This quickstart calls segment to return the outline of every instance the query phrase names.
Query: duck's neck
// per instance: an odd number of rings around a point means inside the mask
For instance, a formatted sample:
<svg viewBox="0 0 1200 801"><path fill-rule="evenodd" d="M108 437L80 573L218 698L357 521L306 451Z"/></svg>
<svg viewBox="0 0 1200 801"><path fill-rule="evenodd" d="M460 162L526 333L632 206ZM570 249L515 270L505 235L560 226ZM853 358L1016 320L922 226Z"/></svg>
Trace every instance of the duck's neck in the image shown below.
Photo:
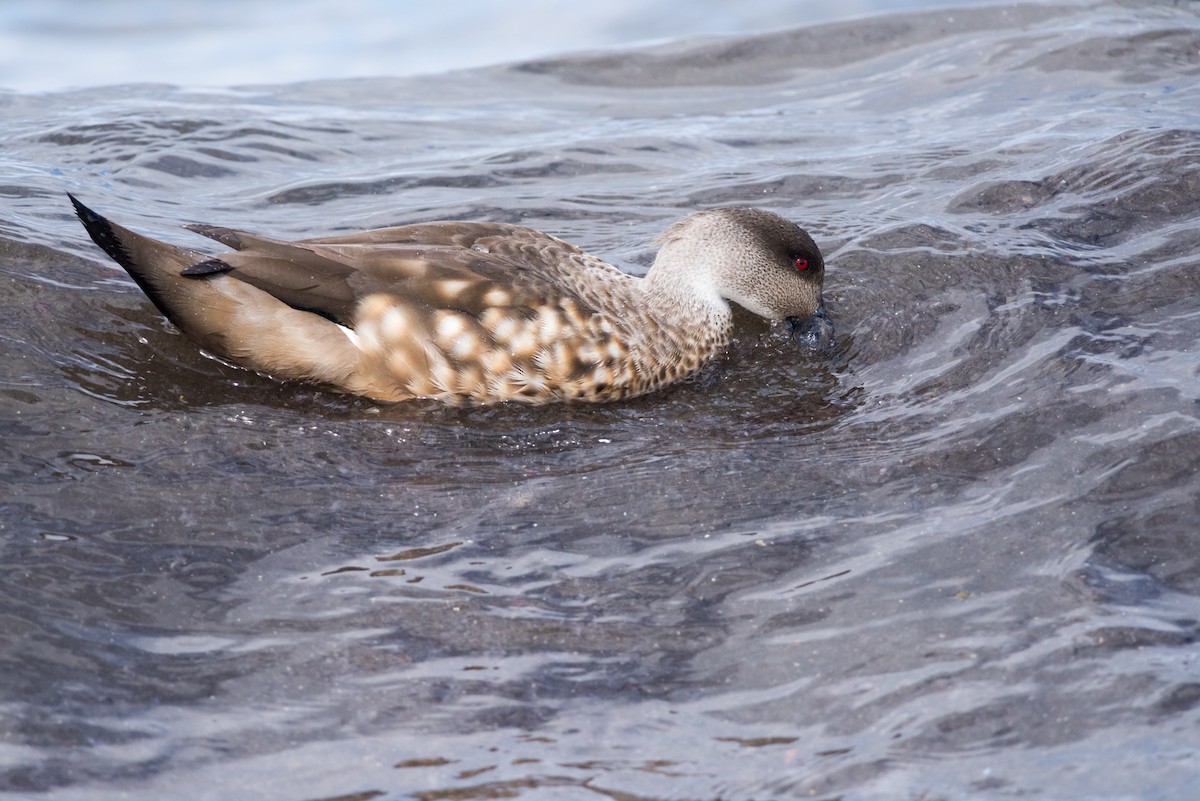
<svg viewBox="0 0 1200 801"><path fill-rule="evenodd" d="M706 282L689 275L685 265L663 261L661 254L646 277L642 279L643 305L650 323L645 337L633 348L640 373L651 378L651 383L665 384L694 373L715 356L729 343L732 332L732 312L729 304Z"/></svg>
<svg viewBox="0 0 1200 801"><path fill-rule="evenodd" d="M727 329L732 323L732 313L729 302L719 294L702 265L677 248L667 246L661 251L643 281L643 288L648 306L657 315L691 329Z"/></svg>

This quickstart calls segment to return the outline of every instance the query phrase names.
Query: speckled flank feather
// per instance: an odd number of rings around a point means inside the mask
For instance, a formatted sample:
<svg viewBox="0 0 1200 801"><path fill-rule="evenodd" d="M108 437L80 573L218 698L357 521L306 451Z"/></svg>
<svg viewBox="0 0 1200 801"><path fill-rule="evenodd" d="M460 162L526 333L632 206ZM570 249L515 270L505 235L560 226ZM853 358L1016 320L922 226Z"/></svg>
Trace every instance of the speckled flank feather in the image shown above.
<svg viewBox="0 0 1200 801"><path fill-rule="evenodd" d="M188 227L235 250L214 258L152 240L112 223L71 199L91 236L136 279L162 312L204 347L239 364L277 377L319 382L382 401L433 397L451 403L484 404L511 400L538 403L560 400L606 401L643 394L693 374L729 343L732 316L726 299L732 299L765 316L782 318L819 313L823 268L816 246L795 226L771 214L745 208L696 213L667 230L657 262L645 279L634 278L562 241L527 228L500 224L448 222L411 225L290 243L214 226ZM808 271L794 269L798 253L816 264Z"/></svg>

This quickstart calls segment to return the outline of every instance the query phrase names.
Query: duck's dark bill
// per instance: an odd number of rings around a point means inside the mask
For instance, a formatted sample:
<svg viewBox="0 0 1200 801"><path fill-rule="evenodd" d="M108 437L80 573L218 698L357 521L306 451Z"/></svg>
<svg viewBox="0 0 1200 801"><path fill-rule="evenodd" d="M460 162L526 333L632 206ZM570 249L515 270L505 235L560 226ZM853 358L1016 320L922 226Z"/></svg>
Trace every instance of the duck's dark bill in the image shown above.
<svg viewBox="0 0 1200 801"><path fill-rule="evenodd" d="M790 328L792 337L796 343L804 347L823 349L833 344L834 326L822 305L814 315L806 318L800 317L791 317L786 320Z"/></svg>

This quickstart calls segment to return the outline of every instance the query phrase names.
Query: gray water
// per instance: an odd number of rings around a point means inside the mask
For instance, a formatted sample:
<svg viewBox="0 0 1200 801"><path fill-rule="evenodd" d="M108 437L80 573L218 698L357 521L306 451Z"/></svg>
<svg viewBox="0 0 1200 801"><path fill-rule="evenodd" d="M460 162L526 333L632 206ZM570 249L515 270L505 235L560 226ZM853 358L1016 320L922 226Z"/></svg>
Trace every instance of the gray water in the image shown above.
<svg viewBox="0 0 1200 801"><path fill-rule="evenodd" d="M553 0L457 0L449 4L410 0L170 0L39 0L0 3L0 88L39 91L147 81L207 87L324 79L424 74L531 59L564 53L710 35L744 35L883 12L985 4L990 0L730 0L609 0L588 4Z"/></svg>
<svg viewBox="0 0 1200 801"><path fill-rule="evenodd" d="M68 92L0 94L0 487L0 792L37 799L898 799L1195 799L1200 781L1200 110L1200 23L1196 4L1018 5L882 17L773 34L530 62L419 79L362 79L200 91L145 84ZM653 256L652 237L688 210L734 202L772 208L809 228L828 256L827 303L839 329L833 353L798 352L784 332L748 319L726 358L689 384L618 405L447 409L424 403L382 406L237 370L208 359L170 327L72 219L65 190L135 229L198 247L217 247L177 228L195 220L296 237L447 217L521 222L569 239L640 274Z"/></svg>

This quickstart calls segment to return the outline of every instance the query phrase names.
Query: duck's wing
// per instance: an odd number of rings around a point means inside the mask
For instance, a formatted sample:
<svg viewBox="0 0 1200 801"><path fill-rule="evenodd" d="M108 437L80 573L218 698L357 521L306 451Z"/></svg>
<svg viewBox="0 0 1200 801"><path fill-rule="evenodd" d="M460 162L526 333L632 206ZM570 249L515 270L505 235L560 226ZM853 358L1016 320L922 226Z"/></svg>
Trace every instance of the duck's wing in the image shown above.
<svg viewBox="0 0 1200 801"><path fill-rule="evenodd" d="M577 284L576 276L585 260L588 270L621 274L569 244L531 229L502 224L448 222L412 225L292 242L210 225L186 226L236 250L186 269L184 275L197 276L222 272L264 291L292 307L320 314L343 325L353 326L361 300L372 295L387 294L428 310L445 309L478 316L491 306L535 307L569 298L583 311L593 305Z"/></svg>

